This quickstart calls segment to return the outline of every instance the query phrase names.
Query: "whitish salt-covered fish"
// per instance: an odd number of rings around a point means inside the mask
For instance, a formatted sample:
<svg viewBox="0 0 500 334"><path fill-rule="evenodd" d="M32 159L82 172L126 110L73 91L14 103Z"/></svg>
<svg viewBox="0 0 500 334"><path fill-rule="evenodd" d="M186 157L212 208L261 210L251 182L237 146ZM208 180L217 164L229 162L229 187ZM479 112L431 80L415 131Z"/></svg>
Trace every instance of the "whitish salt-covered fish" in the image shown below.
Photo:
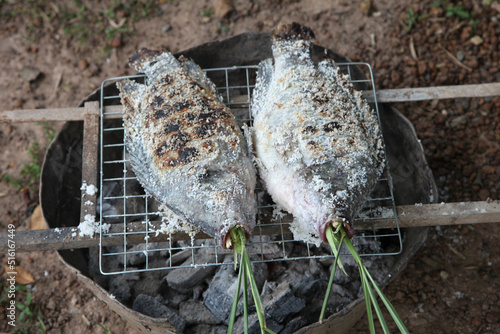
<svg viewBox="0 0 500 334"><path fill-rule="evenodd" d="M330 223L335 227L342 222L349 237L354 234L351 224L352 218L357 214L372 190L383 169L384 163L383 143L377 117L358 92L354 90L347 77L342 75L332 59L325 59L315 65L310 56L310 44L315 34L308 28L294 23L278 27L272 34L272 48L274 60L270 59L263 61L259 66L257 81L252 103L254 122L252 129L255 153L261 176L265 183L267 190L278 205L293 214L295 219L292 229L297 239L316 241L318 237L326 242L325 233L326 228Z"/></svg>
<svg viewBox="0 0 500 334"><path fill-rule="evenodd" d="M169 53L143 49L130 58L130 66L147 75L147 85L127 80L117 84L124 110L125 144L130 155L131 165L138 179L146 191L178 215L210 235L220 237L225 247L227 233L233 226L241 225L249 235L255 225L254 191L256 179L256 173L241 134L230 111L223 105L216 92L215 86L195 63L182 57L178 60Z"/></svg>

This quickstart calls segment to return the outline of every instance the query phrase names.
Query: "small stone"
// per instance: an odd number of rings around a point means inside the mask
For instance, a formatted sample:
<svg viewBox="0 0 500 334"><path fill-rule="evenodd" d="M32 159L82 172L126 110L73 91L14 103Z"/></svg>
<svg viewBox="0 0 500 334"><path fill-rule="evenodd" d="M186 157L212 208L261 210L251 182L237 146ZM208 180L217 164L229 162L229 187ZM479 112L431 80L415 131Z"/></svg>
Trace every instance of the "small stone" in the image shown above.
<svg viewBox="0 0 500 334"><path fill-rule="evenodd" d="M48 303L46 305L47 309L51 310L55 309L56 305L55 301L53 299L49 299Z"/></svg>
<svg viewBox="0 0 500 334"><path fill-rule="evenodd" d="M482 174L485 175L491 175L496 173L496 167L490 165L486 165L482 167Z"/></svg>
<svg viewBox="0 0 500 334"><path fill-rule="evenodd" d="M114 48L118 48L118 47L122 46L122 41L121 34L120 34L115 37L110 39L109 41L109 45Z"/></svg>
<svg viewBox="0 0 500 334"><path fill-rule="evenodd" d="M481 324L482 323L481 316L478 315L478 316L473 317L471 321L472 325L476 327L476 328L480 328L479 327Z"/></svg>
<svg viewBox="0 0 500 334"><path fill-rule="evenodd" d="M80 59L78 64L80 69L84 70L85 69L89 66L88 62L84 59Z"/></svg>
<svg viewBox="0 0 500 334"><path fill-rule="evenodd" d="M469 177L471 176L474 169L474 167L470 165L467 165L463 167L462 171L462 175L465 177Z"/></svg>
<svg viewBox="0 0 500 334"><path fill-rule="evenodd" d="M168 320L178 331L183 332L185 328L185 321L179 315L175 310L168 307L163 304L157 299L145 294L141 294L134 300L132 308L136 311L140 312L154 318L160 318Z"/></svg>
<svg viewBox="0 0 500 334"><path fill-rule="evenodd" d="M480 200L482 201L486 201L490 196L490 191L488 189L482 188L484 189L480 189L478 195Z"/></svg>
<svg viewBox="0 0 500 334"><path fill-rule="evenodd" d="M495 312L488 312L486 315L486 321L490 323L498 324L500 321L500 314Z"/></svg>
<svg viewBox="0 0 500 334"><path fill-rule="evenodd" d="M169 24L167 24L162 27L162 32L165 33L169 31L170 29L171 31L171 25Z"/></svg>
<svg viewBox="0 0 500 334"><path fill-rule="evenodd" d="M40 76L41 72L38 68L31 66L27 66L23 68L21 72L21 78L26 82L30 82L35 80Z"/></svg>
<svg viewBox="0 0 500 334"><path fill-rule="evenodd" d="M202 18L202 23L203 23L205 24L210 22L211 20L211 18L206 16Z"/></svg>
<svg viewBox="0 0 500 334"><path fill-rule="evenodd" d="M417 67L418 73L421 77L422 76L426 73L427 69L427 63L424 61L418 61L417 63Z"/></svg>
<svg viewBox="0 0 500 334"><path fill-rule="evenodd" d="M84 77L88 78L92 77L96 75L100 72L100 68L97 65L93 64L87 67L82 73Z"/></svg>
<svg viewBox="0 0 500 334"><path fill-rule="evenodd" d="M13 103L13 108L16 109L21 108L23 103L23 101L21 100L15 100Z"/></svg>
<svg viewBox="0 0 500 334"><path fill-rule="evenodd" d="M440 274L441 279L446 280L448 279L449 275L449 273L445 271L441 271Z"/></svg>

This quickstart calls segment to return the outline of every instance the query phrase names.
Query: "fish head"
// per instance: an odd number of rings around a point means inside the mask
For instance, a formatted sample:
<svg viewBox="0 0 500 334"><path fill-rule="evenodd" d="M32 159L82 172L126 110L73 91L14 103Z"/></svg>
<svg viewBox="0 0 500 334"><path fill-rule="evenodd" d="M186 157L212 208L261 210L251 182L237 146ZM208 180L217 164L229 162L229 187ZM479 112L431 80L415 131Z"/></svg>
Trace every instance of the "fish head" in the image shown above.
<svg viewBox="0 0 500 334"><path fill-rule="evenodd" d="M255 173L252 172L253 166L246 168L208 168L199 176L197 190L198 198L202 204L200 212L200 219L207 218L220 222L214 226L219 226L220 230L214 233L220 237L222 247L227 248L232 248L232 242L229 237L231 229L240 225L245 232L247 240L248 240L256 223L255 210L256 207L254 194L255 182Z"/></svg>
<svg viewBox="0 0 500 334"><path fill-rule="evenodd" d="M351 217L350 195L348 190L347 175L339 165L332 161L327 163L305 167L298 172L295 178L293 195L294 197L294 214L298 219L311 227L310 232L315 235L320 237L322 241L327 242L325 233L328 226L331 225L335 228L340 224L344 225L346 232L349 237L353 236L354 232L350 223Z"/></svg>

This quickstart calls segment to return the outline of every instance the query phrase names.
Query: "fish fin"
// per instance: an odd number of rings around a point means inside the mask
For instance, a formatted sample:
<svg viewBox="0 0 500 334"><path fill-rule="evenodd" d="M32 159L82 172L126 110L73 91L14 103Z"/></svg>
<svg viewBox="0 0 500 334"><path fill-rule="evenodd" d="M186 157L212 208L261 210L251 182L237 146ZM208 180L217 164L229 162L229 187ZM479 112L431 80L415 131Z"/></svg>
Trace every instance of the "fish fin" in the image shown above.
<svg viewBox="0 0 500 334"><path fill-rule="evenodd" d="M258 113L264 105L266 99L266 95L269 89L274 73L274 68L273 64L272 59L267 59L259 63L257 75L257 80L255 88L253 92L253 97L251 105L251 111L254 119Z"/></svg>
<svg viewBox="0 0 500 334"><path fill-rule="evenodd" d="M285 24L279 25L273 32L271 37L275 40L314 40L315 38L314 32L309 28L300 24L294 22L290 24Z"/></svg>
<svg viewBox="0 0 500 334"><path fill-rule="evenodd" d="M339 77L340 74L341 78L344 74L340 73L339 69L332 57L326 56L325 57L325 58L318 63L318 71L324 75L326 77L331 78L335 78Z"/></svg>
<svg viewBox="0 0 500 334"><path fill-rule="evenodd" d="M159 77L163 76L165 72L168 72L180 68L179 62L171 53L167 52L154 50L149 50L144 48L135 53L129 60L129 65L133 68L142 73L146 74L150 82L155 82Z"/></svg>
<svg viewBox="0 0 500 334"><path fill-rule="evenodd" d="M186 59L185 57L181 56L179 60L183 69L185 70L187 74L199 84L210 91L219 99L221 103L223 102L222 98L217 93L216 87L214 83L209 79L204 71L194 61L190 59Z"/></svg>
<svg viewBox="0 0 500 334"><path fill-rule="evenodd" d="M142 97L146 90L146 86L137 82L129 80L122 80L124 81L117 82L116 85L120 92L121 102L125 109L125 113L130 115L134 114L140 110L140 106Z"/></svg>

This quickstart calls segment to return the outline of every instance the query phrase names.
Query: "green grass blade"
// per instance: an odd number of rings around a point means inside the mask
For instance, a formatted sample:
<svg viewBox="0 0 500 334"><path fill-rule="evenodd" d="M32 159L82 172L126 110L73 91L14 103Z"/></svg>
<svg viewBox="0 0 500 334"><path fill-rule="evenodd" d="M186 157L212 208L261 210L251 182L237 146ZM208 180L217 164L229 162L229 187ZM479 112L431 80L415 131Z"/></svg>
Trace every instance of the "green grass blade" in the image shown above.
<svg viewBox="0 0 500 334"><path fill-rule="evenodd" d="M386 323L378 302L374 293L366 276L366 269L363 263L360 264L359 265L358 263L362 282L363 281L367 289L368 294L373 304L373 306L377 315L384 333L389 333L389 330ZM365 298L367 297L365 293Z"/></svg>
<svg viewBox="0 0 500 334"><path fill-rule="evenodd" d="M347 238L345 241L345 243L359 267L361 272L361 268L363 268L363 273L365 278L365 283L363 283L363 276L361 282L369 288L369 284L371 283L384 304L401 332L402 333L409 333L402 320L393 306L387 298L383 293L366 268L361 258L352 244L352 242ZM382 325L383 318L379 316ZM342 234L345 234L345 231L341 231ZM365 301L366 299L366 291L365 293Z"/></svg>
<svg viewBox="0 0 500 334"><path fill-rule="evenodd" d="M333 241L333 231L330 225L326 232L329 243L335 255L335 259L333 269L331 273L327 289L324 300L319 319L320 324L324 320L324 316L326 311L328 300L331 294L331 290L337 266L340 262L339 255L339 251L337 250ZM342 244L344 236L342 236L339 243L339 250Z"/></svg>
<svg viewBox="0 0 500 334"><path fill-rule="evenodd" d="M238 280L235 298L234 298L230 316L229 324L228 325L228 329L227 333L230 334L233 332L233 329L236 316L238 302L239 300L240 288L242 280L242 276L244 271L243 267L240 263L240 267L238 275ZM237 254L234 261L236 262L237 260Z"/></svg>
<svg viewBox="0 0 500 334"><path fill-rule="evenodd" d="M409 333L408 329L407 329L402 320L397 312L394 307L388 299L383 293L374 280L367 270L365 268L368 279L371 281L377 293L386 307L388 311L398 327L402 334L403 333Z"/></svg>
<svg viewBox="0 0 500 334"><path fill-rule="evenodd" d="M367 312L367 316L369 324L370 333L375 333L374 319L373 316L371 302L371 298L369 297L368 288L366 280L361 280L364 296Z"/></svg>
<svg viewBox="0 0 500 334"><path fill-rule="evenodd" d="M340 254L339 255L342 244L342 241L346 233L342 234L341 235L340 229L343 225L339 225L339 226L334 233L333 229L331 225L329 226L328 226L326 231L325 234L333 253L334 253L335 258L338 258ZM339 268L343 271L346 276L348 276L345 270L341 261L339 259ZM337 248L338 245L338 250Z"/></svg>
<svg viewBox="0 0 500 334"><path fill-rule="evenodd" d="M248 298L247 283L247 277L244 273L243 275L243 286L244 306L244 333L247 334L248 332ZM243 263L242 264L244 267Z"/></svg>
<svg viewBox="0 0 500 334"><path fill-rule="evenodd" d="M249 256L245 247L244 254L241 255L245 258L245 264L246 270L250 285L255 306L256 306L257 316L258 316L261 332L264 333L264 331L267 327L265 319L265 314L263 305L260 296L253 272Z"/></svg>

